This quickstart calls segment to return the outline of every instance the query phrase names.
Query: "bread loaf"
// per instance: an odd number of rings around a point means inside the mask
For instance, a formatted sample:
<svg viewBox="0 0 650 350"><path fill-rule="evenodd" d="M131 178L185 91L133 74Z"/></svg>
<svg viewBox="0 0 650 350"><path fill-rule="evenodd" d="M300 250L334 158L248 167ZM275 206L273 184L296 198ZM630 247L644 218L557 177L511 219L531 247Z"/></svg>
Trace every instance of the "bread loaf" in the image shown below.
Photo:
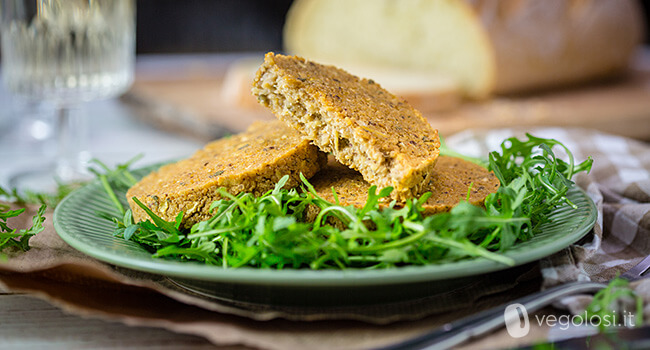
<svg viewBox="0 0 650 350"><path fill-rule="evenodd" d="M467 97L482 98L495 93L514 93L578 83L605 77L623 71L636 47L643 39L643 21L638 3L632 0L356 0L296 0L288 13L284 31L285 50L289 53L346 68L352 66L381 67L446 76L456 80Z"/></svg>

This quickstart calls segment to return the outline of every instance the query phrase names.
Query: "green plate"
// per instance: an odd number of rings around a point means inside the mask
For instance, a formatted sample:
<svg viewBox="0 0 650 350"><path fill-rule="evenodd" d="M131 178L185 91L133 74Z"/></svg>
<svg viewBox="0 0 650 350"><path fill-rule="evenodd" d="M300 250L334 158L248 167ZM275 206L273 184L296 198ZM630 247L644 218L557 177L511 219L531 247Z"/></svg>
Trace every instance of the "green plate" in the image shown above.
<svg viewBox="0 0 650 350"><path fill-rule="evenodd" d="M254 286L267 290L271 288L297 288L301 290L312 288L330 291L338 289L363 288L374 290L378 287L393 287L426 283L439 285L441 281L456 280L505 270L510 267L482 258L470 259L456 262L418 266L371 270L350 269L346 270L277 270L246 268L228 269L196 263L171 261L153 258L148 252L137 244L112 235L112 222L99 218L96 213L101 212L119 214L98 182L94 182L68 195L57 207L54 213L54 227L61 238L74 248L101 261L127 268L171 277L179 284L204 294L211 294L210 289L231 289L236 284L240 292L229 292L230 297L238 298L247 287ZM552 222L540 228L540 233L530 240L516 245L504 254L514 260L517 267L557 252L580 239L592 228L596 220L597 212L594 203L580 188L573 188L567 196L577 205L579 209L561 208L551 214Z"/></svg>

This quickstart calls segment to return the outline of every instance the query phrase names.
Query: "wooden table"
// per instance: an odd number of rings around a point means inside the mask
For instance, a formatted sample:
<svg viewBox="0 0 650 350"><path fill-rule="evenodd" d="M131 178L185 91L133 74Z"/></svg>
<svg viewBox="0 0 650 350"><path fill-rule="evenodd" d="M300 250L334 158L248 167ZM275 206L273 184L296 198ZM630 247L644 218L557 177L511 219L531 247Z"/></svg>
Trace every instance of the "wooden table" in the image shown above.
<svg viewBox="0 0 650 350"><path fill-rule="evenodd" d="M48 303L33 296L22 294L14 294L0 291L0 349L22 349L29 350L46 348L51 349L122 349L126 348L137 349L213 349L217 348L205 339L194 336L175 333L158 328L136 327L128 326L121 323L105 321L93 318L84 318L66 313L60 309ZM243 347L228 347L228 349L246 349Z"/></svg>

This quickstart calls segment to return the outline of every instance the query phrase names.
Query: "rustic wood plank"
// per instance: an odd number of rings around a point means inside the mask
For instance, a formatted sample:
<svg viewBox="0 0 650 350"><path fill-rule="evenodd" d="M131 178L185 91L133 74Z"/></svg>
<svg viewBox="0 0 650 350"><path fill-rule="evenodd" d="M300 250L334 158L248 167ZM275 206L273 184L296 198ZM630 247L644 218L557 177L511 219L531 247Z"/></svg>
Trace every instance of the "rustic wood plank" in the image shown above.
<svg viewBox="0 0 650 350"><path fill-rule="evenodd" d="M4 293L0 295L0 349L82 349L95 348L148 349L215 349L216 347L203 338L182 334L177 334L163 329L142 327L133 327L115 322L110 322L97 319L88 319L69 314L44 301L28 295Z"/></svg>

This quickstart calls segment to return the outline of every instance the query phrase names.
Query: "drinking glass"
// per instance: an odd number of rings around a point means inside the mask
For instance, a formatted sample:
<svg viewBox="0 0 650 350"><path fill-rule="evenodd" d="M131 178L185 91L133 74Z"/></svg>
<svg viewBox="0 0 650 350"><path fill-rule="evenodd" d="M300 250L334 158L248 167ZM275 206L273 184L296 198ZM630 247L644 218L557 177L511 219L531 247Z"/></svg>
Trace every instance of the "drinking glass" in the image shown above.
<svg viewBox="0 0 650 350"><path fill-rule="evenodd" d="M62 182L74 181L83 176L88 158L80 142L84 134L85 117L72 113L84 102L114 97L126 91L132 83L135 58L135 0L1 0L2 21L1 25L2 79L6 89L11 93L31 101L51 105L55 110L55 130L58 148L55 163L47 175Z"/></svg>

